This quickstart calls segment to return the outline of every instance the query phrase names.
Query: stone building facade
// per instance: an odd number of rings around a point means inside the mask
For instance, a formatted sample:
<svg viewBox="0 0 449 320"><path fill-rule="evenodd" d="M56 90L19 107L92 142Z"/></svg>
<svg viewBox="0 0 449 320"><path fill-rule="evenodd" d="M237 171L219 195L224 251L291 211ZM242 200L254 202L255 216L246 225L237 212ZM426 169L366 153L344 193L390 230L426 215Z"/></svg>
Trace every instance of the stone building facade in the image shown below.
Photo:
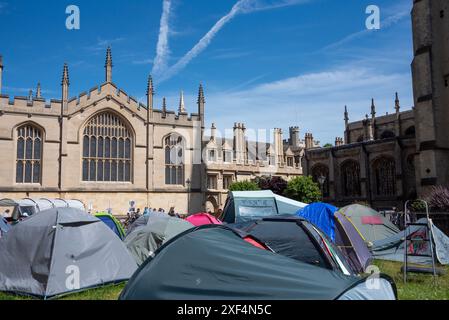
<svg viewBox="0 0 449 320"><path fill-rule="evenodd" d="M115 214L125 214L129 207L129 201L134 200L138 207L168 208L175 207L178 212L197 212L205 210L215 211L222 207L227 189L231 182L249 178L269 172L287 177L302 175L300 158L303 152L298 130L294 131L296 144L290 148L282 140L282 132L276 128L274 132L276 150L267 148L277 160L267 165L265 157L249 159L248 144L243 125L236 126L234 139L224 144L225 154L223 158L222 145L216 145L217 158L212 161L202 159L204 148L212 149L213 138L204 139L205 125L205 97L203 87L199 88L196 113L188 114L182 94L177 112L169 110L164 97L160 109L155 106L153 80L149 78L147 88L146 103L141 103L116 86L112 78L113 66L111 49L107 49L104 83L71 99L70 92L69 67L64 65L61 86L61 99L45 100L39 84L35 93L31 93L26 97L10 97L2 93L3 60L0 56L0 193L0 198L50 198L79 199L94 211L112 209Z"/></svg>
<svg viewBox="0 0 449 320"><path fill-rule="evenodd" d="M438 185L449 186L449 137L445 131L449 122L449 3L445 0L415 0L412 12L414 55L412 66L414 97L415 106L410 110L402 111L397 93L392 114L377 116L374 100L372 100L370 114L363 120L350 123L348 109L345 107L345 137L336 139L335 148L316 148L308 149L304 158L304 171L316 180L321 182L326 201L341 205L354 202L366 202L377 208L401 207L406 200L425 196L432 186Z"/></svg>

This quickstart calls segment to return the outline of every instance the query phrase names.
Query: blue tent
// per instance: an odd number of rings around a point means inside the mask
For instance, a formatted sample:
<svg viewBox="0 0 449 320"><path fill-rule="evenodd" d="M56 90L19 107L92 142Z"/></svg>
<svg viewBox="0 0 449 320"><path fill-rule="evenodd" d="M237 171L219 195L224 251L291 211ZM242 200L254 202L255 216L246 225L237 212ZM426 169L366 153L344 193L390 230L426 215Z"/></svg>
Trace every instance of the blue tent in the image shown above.
<svg viewBox="0 0 449 320"><path fill-rule="evenodd" d="M313 203L298 211L297 215L303 218L317 226L335 242L335 219L334 215L339 209L329 204L321 203Z"/></svg>
<svg viewBox="0 0 449 320"><path fill-rule="evenodd" d="M0 238L10 230L10 227L6 220L2 217L0 217Z"/></svg>
<svg viewBox="0 0 449 320"><path fill-rule="evenodd" d="M120 222L113 216L109 214L105 213L99 213L95 215L95 216L108 226L121 240L124 240L125 236L125 232Z"/></svg>

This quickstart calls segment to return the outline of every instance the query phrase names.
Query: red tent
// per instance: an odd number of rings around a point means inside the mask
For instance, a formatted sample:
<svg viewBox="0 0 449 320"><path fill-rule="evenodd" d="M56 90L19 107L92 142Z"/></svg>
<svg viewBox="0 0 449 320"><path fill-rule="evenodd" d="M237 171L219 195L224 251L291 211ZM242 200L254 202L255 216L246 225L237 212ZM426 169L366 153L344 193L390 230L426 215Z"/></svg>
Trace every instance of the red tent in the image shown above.
<svg viewBox="0 0 449 320"><path fill-rule="evenodd" d="M186 220L195 226L212 225L221 225L223 224L220 220L213 216L209 214L205 213L200 213L189 216Z"/></svg>

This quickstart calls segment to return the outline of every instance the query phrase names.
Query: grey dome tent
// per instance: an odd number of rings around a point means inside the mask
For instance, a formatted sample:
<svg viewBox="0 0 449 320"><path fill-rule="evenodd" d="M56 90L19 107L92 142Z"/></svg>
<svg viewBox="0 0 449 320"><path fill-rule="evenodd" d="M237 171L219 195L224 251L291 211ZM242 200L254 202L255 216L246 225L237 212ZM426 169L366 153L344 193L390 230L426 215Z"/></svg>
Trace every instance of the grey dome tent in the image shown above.
<svg viewBox="0 0 449 320"><path fill-rule="evenodd" d="M390 279L384 276L380 276L378 289L368 290L364 279L353 276L346 276L339 272L318 267L288 258L256 247L246 242L235 232L226 226L209 225L188 230L169 241L156 252L155 256L148 258L130 280L120 296L121 300L284 300L383 299L396 299L396 287Z"/></svg>
<svg viewBox="0 0 449 320"><path fill-rule="evenodd" d="M0 291L23 295L33 296L46 299L112 283L116 283L128 280L138 267L124 245L116 235L100 220L79 210L71 208L54 208L42 212L18 224L0 240Z"/></svg>
<svg viewBox="0 0 449 320"><path fill-rule="evenodd" d="M141 220L138 224L145 222L147 224L141 225L134 229L132 231L125 239L125 245L134 258L138 265L140 265L149 257L154 254L158 248L171 239L181 233L194 227L191 223L181 219L172 217L165 215L164 217L160 216L147 216L139 218Z"/></svg>
<svg viewBox="0 0 449 320"><path fill-rule="evenodd" d="M405 244L405 233L415 240L413 244L409 242L407 250L411 256L408 257L408 261L415 264L432 265L432 260L429 242L424 240L428 239L429 237L426 226L412 226L414 225L408 227L407 232L403 231L383 240L375 241L372 248L373 255L377 259L404 262ZM449 237L447 236L432 223L430 223L432 230L434 248L437 261L442 265L449 265ZM422 218L416 223L421 224L429 224L427 218ZM415 241L418 239L422 239L423 241ZM414 256L415 254L420 256Z"/></svg>
<svg viewBox="0 0 449 320"><path fill-rule="evenodd" d="M2 238L10 229L11 228L7 222L4 218L0 216L0 238Z"/></svg>
<svg viewBox="0 0 449 320"><path fill-rule="evenodd" d="M337 270L347 275L357 274L356 270L352 270L351 266L346 262L346 258L336 245L333 244L331 239L309 222L298 217L281 216L283 217L270 217L257 221L249 222L240 224L228 225L230 228L234 229L244 237L250 236L257 240L274 252L287 257L324 268L333 270Z"/></svg>

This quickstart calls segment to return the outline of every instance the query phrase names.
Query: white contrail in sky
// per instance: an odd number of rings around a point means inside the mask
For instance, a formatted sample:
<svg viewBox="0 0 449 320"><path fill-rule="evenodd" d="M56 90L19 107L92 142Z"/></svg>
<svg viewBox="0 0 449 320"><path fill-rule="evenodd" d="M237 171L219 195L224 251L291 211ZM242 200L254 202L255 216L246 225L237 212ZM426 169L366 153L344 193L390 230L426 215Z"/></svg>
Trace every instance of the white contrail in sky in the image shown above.
<svg viewBox="0 0 449 320"><path fill-rule="evenodd" d="M188 65L192 59L193 59L197 56L208 47L211 42L218 32L242 10L242 6L254 0L239 0L233 7L230 12L219 20L199 42L184 56L174 65L167 70L161 77L157 79L158 83L164 81L170 78Z"/></svg>
<svg viewBox="0 0 449 320"><path fill-rule="evenodd" d="M207 33L194 47L175 64L163 72L159 73L159 77L156 76L156 82L162 82L172 77L187 66L191 61L206 49L221 29L235 17L239 14L245 14L258 11L273 9L309 2L311 0L279 0L275 1L249 0L239 0L232 8L230 12L221 18Z"/></svg>
<svg viewBox="0 0 449 320"><path fill-rule="evenodd" d="M159 40L158 38L156 57L154 61L152 73L156 77L162 73L167 67L167 63L170 53L168 37L169 37L170 28L169 24L171 9L171 0L163 0L163 7L160 25Z"/></svg>

